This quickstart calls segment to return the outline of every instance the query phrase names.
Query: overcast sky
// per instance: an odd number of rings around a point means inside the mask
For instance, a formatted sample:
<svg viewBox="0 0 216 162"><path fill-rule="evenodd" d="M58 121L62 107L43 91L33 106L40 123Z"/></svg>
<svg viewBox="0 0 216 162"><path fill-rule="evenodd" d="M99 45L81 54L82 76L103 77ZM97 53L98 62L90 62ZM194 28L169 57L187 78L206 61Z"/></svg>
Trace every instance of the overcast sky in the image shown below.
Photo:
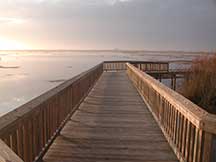
<svg viewBox="0 0 216 162"><path fill-rule="evenodd" d="M0 49L9 45L19 48L50 49L112 49L116 48L123 49L169 50L212 50L216 49L216 1L212 0L0 0Z"/></svg>

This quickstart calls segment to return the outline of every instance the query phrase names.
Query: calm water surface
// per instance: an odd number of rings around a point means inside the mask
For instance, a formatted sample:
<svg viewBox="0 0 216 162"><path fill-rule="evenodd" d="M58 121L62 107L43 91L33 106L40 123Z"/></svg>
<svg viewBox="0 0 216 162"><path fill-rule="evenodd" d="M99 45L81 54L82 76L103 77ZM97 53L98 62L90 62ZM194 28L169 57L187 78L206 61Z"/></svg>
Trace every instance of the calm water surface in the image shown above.
<svg viewBox="0 0 216 162"><path fill-rule="evenodd" d="M194 54L186 54L182 55L173 53L163 54L158 53L142 52L136 53L106 52L86 52L64 51L0 51L0 56L0 116L14 109L52 88L63 82L65 80L69 79L78 74L94 66L102 61L109 60L128 60L151 61L157 61L180 60L191 60L198 56ZM180 68L185 65L179 65L173 64L172 67Z"/></svg>

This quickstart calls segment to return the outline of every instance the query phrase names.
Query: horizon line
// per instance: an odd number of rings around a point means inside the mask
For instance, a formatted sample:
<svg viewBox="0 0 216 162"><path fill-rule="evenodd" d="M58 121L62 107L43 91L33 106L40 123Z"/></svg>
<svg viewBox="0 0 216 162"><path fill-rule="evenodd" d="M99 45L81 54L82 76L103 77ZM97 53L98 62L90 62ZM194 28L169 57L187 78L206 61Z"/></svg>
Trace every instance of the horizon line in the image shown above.
<svg viewBox="0 0 216 162"><path fill-rule="evenodd" d="M216 53L216 50L210 50L212 51L208 50L210 51L204 50L203 51L201 50L197 51L193 50L154 50L138 49L0 49L0 51L72 51L89 52L98 52L102 51L107 52L114 52L112 51L119 52L160 52L165 53L170 52L185 53L189 52L187 53Z"/></svg>

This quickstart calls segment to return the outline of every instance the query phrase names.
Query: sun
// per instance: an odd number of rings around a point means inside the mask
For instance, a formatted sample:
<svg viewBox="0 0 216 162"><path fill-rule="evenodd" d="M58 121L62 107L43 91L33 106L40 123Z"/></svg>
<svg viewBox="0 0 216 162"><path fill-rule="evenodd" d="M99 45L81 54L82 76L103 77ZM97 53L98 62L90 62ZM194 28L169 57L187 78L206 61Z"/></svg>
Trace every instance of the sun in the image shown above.
<svg viewBox="0 0 216 162"><path fill-rule="evenodd" d="M25 44L15 40L11 40L3 38L0 38L0 50L20 50L29 48L27 46L26 44L25 46Z"/></svg>

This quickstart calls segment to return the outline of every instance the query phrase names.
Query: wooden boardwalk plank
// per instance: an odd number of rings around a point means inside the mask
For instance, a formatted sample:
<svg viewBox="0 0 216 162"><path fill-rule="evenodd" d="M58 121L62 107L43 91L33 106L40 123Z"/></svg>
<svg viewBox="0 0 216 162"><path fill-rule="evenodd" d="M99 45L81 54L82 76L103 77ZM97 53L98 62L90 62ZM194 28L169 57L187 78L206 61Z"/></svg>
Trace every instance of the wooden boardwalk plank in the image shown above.
<svg viewBox="0 0 216 162"><path fill-rule="evenodd" d="M99 80L88 96L71 118L65 126L44 157L44 162L124 162L176 162L178 161L175 155L171 149L157 124L136 90L124 72L104 72Z"/></svg>

